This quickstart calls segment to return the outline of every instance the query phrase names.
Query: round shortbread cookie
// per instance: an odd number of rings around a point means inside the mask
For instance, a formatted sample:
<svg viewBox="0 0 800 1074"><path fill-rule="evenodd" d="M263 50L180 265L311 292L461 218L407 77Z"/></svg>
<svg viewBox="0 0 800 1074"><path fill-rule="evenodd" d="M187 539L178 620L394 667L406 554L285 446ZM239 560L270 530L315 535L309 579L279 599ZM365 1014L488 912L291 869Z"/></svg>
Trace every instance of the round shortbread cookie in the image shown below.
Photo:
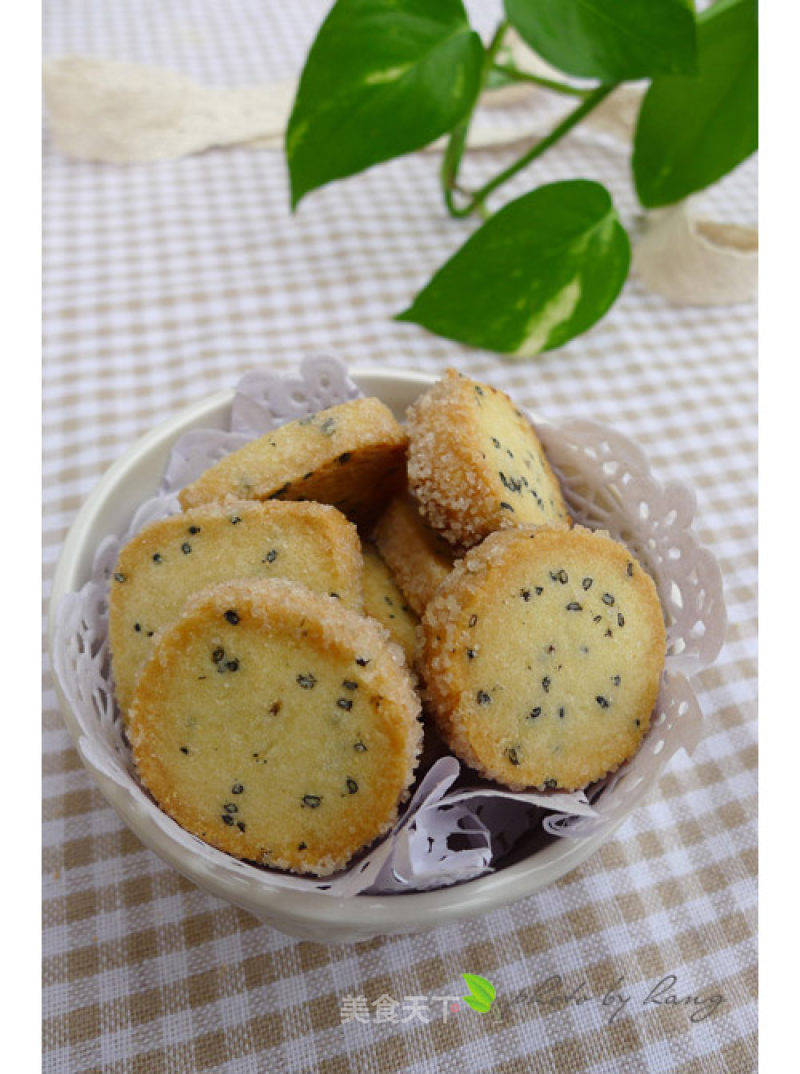
<svg viewBox="0 0 800 1074"><path fill-rule="evenodd" d="M297 872L325 875L345 866L354 854L391 828L410 787L420 746L419 703L401 653L378 624L342 607L338 601L287 581L235 581L210 588L190 599L181 617L157 638L153 654L140 675L130 713L130 738L140 779L162 808L187 830L234 856Z"/></svg>
<svg viewBox="0 0 800 1074"><path fill-rule="evenodd" d="M229 498L252 500L309 500L332 504L359 525L370 526L385 502L405 485L406 434L387 407L376 398L358 398L284 425L224 457L178 494L184 510L208 502L222 502Z"/></svg>
<svg viewBox="0 0 800 1074"><path fill-rule="evenodd" d="M579 789L611 772L636 751L647 729L657 696L665 655L665 626L654 583L627 549L607 535L577 527L572 530L531 527L494 533L459 562L429 604L422 620L418 667L425 681L426 699L451 749L475 770L516 790L528 787Z"/></svg>
<svg viewBox="0 0 800 1074"><path fill-rule="evenodd" d="M454 549L442 536L427 525L422 518L415 500L409 494L393 498L376 524L374 538L381 554L414 611L420 616L438 586L451 571L456 555Z"/></svg>
<svg viewBox="0 0 800 1074"><path fill-rule="evenodd" d="M407 426L409 438L408 483L430 525L456 546L471 547L495 530L532 524L569 526L570 520L558 481L552 471L536 433L527 418L504 393L488 385L477 383L451 369L409 408Z"/></svg>
<svg viewBox="0 0 800 1074"><path fill-rule="evenodd" d="M210 585L235 578L285 578L305 585L315 591L337 595L345 605L361 612L363 606L361 546L356 529L338 510L328 505L276 501L262 504L253 501L210 504L147 525L122 549L110 581L109 633L116 698L124 715L129 706L137 676L152 647L153 634L178 616L188 596Z"/></svg>
<svg viewBox="0 0 800 1074"><path fill-rule="evenodd" d="M383 625L393 639L403 649L409 668L413 663L416 647L416 630L420 619L412 608L407 605L405 597L397 585L389 568L373 545L365 542L362 547L364 567L363 582L365 614L374 618Z"/></svg>

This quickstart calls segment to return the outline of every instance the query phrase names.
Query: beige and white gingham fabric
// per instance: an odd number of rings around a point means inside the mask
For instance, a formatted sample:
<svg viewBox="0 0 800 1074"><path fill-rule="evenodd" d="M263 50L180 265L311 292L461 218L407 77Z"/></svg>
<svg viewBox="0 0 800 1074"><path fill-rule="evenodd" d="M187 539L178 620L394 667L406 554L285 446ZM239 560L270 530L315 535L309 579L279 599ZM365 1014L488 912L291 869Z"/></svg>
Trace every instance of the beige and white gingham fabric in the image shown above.
<svg viewBox="0 0 800 1074"><path fill-rule="evenodd" d="M44 681L43 1046L47 1074L221 1071L230 1074L378 1074L576 1074L749 1074L756 1070L756 626L755 311L753 306L674 308L632 279L606 320L561 350L517 365L390 320L475 224L448 219L437 191L437 157L421 153L312 194L291 217L285 163L280 152L235 148L156 163L118 166L65 159L46 136L44 154L44 594L67 529L104 470L148 428L256 367L290 369L305 355L330 351L353 363L439 373L450 364L510 391L519 402L553 418L590 415L639 441L661 480L688 483L698 494L697 530L723 566L730 627L717 664L694 681L706 718L706 733L691 760L679 754L642 807L598 854L549 889L480 919L413 936L335 947L295 941L195 888L139 843L94 788L61 721L48 673ZM327 5L323 0L235 0L45 0L45 56L87 54L172 67L208 85L252 85L295 76ZM514 183L509 195L531 183L585 175L605 182L629 225L637 214L625 155L610 138L578 132ZM751 225L755 217L755 162L749 162L705 197L707 215ZM464 971L487 975L499 993L494 1011L484 1016L440 998L462 996ZM496 149L467 160L467 178L486 178L513 158L513 149ZM487 29L497 8L482 2L471 6Z"/></svg>

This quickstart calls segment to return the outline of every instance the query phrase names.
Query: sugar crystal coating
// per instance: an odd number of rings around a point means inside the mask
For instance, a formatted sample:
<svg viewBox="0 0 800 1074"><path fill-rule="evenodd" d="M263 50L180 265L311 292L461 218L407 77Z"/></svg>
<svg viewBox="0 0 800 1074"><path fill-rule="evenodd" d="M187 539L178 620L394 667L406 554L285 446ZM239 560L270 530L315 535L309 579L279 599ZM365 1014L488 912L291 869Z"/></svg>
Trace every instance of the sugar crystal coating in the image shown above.
<svg viewBox="0 0 800 1074"><path fill-rule="evenodd" d="M409 437L408 481L429 524L453 544L469 548L494 530L532 524L569 526L569 516L559 485L530 422L505 394L490 386L479 384L450 369L409 408L407 425Z"/></svg>

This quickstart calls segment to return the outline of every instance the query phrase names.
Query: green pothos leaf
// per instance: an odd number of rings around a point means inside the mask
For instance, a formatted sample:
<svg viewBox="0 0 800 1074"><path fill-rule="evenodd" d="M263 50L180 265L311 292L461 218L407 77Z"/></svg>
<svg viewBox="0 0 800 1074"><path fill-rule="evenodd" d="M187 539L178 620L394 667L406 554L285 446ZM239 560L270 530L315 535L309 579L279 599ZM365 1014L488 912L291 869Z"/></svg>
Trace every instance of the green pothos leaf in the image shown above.
<svg viewBox="0 0 800 1074"><path fill-rule="evenodd" d="M397 316L398 320L414 322L439 335L522 359L559 346L589 328L608 310L624 284L630 264L630 244L605 187L589 180L573 180L545 185L509 203L481 226L416 296L410 308Z"/></svg>
<svg viewBox="0 0 800 1074"><path fill-rule="evenodd" d="M650 208L670 204L715 182L754 152L758 143L758 33L756 0L721 0L698 15L698 68L696 76L672 76L655 79L648 90L639 113L634 140L633 169L638 196L643 205Z"/></svg>
<svg viewBox="0 0 800 1074"><path fill-rule="evenodd" d="M690 0L504 0L508 18L526 42L549 63L569 74L611 82L642 78L665 73L690 72L695 69L695 17Z"/></svg>
<svg viewBox="0 0 800 1074"><path fill-rule="evenodd" d="M460 0L337 0L319 31L306 60L286 133L286 148L293 208L306 193L327 183L420 148L456 126L470 108L478 94L484 51L479 35L472 30Z"/></svg>

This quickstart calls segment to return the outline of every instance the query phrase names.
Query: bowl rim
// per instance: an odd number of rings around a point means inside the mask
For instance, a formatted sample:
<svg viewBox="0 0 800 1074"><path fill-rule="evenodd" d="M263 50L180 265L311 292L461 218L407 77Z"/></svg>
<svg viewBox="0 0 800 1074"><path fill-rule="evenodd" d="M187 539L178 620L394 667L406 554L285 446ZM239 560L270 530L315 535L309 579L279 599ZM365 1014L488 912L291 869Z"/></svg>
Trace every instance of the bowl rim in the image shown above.
<svg viewBox="0 0 800 1074"><path fill-rule="evenodd" d="M235 389L225 389L200 398L142 435L106 470L72 521L54 571L48 606L48 650L52 678L64 721L85 767L110 805L142 843L198 886L281 927L281 923L310 926L329 925L332 934L348 930L370 935L431 928L505 906L548 886L578 866L615 832L629 814L609 820L592 835L557 839L528 858L475 879L428 891L412 891L381 895L337 896L315 890L299 891L270 886L268 873L254 869L253 883L243 882L240 874L224 875L224 867L211 873L186 847L176 842L143 811L128 791L88 764L78 746L83 733L54 673L53 645L58 606L65 595L81 586L86 579L77 577L81 554L102 510L114 490L150 453L167 450L178 436L187 429L199 427L213 415L231 408ZM347 368L348 375L362 390L380 396L380 388L399 382L407 389L422 391L439 378L423 372L353 365ZM634 798L635 803L649 789L643 784ZM435 910L435 921L428 917Z"/></svg>

